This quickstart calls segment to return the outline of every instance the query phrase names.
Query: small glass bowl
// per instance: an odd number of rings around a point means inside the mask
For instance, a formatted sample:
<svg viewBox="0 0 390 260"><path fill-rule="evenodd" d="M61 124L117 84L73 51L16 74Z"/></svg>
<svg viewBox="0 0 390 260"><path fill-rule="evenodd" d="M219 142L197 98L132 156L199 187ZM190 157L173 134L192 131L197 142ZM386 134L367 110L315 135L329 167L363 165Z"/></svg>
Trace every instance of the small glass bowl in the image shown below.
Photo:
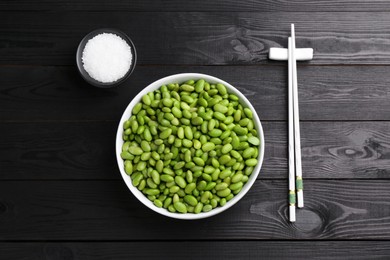
<svg viewBox="0 0 390 260"><path fill-rule="evenodd" d="M76 55L76 61L79 73L85 81L94 86L101 88L109 88L120 85L127 80L132 73L136 65L137 57L135 46L131 39L124 33L116 29L108 28L103 28L101 29L97 29L87 34L81 41L78 47ZM126 74L123 77L116 81L107 83L100 82L91 77L84 68L82 60L82 56L84 48L88 41L97 35L101 34L103 33L111 33L116 35L120 37L127 42L131 49L132 57L132 62L130 67Z"/></svg>

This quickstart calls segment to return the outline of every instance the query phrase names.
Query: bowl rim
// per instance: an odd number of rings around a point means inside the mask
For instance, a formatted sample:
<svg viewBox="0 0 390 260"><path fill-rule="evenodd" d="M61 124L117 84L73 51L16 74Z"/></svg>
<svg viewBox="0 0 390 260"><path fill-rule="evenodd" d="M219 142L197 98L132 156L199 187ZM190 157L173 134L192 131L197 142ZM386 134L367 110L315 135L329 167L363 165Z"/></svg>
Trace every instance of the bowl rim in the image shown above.
<svg viewBox="0 0 390 260"><path fill-rule="evenodd" d="M96 87L103 88L109 88L117 86L121 84L127 80L133 72L135 68L137 60L137 52L134 44L130 37L125 33L117 29L111 28L100 28L92 31L85 35L80 42L77 49L76 56L76 62L79 73L84 80L88 83ZM86 44L90 39L102 33L111 33L116 35L122 38L130 46L132 55L132 62L129 69L123 77L116 81L111 83L106 83L100 82L91 77L85 69L84 69L82 61L82 54Z"/></svg>
<svg viewBox="0 0 390 260"><path fill-rule="evenodd" d="M150 84L137 94L127 106L123 113L119 123L116 138L116 154L118 166L122 177L128 188L135 197L146 206L152 210L158 213L171 218L189 220L200 219L210 217L218 214L230 208L243 198L253 185L259 174L263 162L265 145L263 128L259 117L255 109L246 97L236 88L229 83L216 77L200 73L180 73L178 74L170 75L155 81ZM202 212L198 214L190 213L180 214L182 213L172 213L165 209L156 207L145 195L132 185L131 178L124 172L124 162L120 155L122 148L124 142L122 138L123 132L123 125L126 120L130 118L134 106L140 101L142 96L161 87L163 85L171 83L180 83L193 78L194 80L203 79L209 82L216 83L221 83L225 85L230 93L236 94L240 98L240 103L245 105L250 108L253 113L253 119L261 141L258 157L258 163L255 167L247 183L243 186L242 190L223 206L215 208L208 212Z"/></svg>

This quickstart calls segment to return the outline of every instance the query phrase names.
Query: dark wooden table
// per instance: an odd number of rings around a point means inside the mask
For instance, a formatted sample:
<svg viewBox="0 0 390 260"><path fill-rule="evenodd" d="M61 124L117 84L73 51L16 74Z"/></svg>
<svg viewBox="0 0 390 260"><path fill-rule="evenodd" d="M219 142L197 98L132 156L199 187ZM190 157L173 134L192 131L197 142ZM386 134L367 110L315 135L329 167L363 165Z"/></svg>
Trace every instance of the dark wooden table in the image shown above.
<svg viewBox="0 0 390 260"><path fill-rule="evenodd" d="M339 1L259 1L255 0L225 1L79 0L56 1L52 0L1 0L0 8L0 259L256 259L260 258L291 259L302 257L309 259L361 259L390 258L390 2L349 0ZM201 72L219 77L238 87L253 103L263 122L266 141L265 159L259 178L248 194L234 207L212 218L195 221L181 221L167 218L151 211L134 198L121 179L114 155L114 137L121 114L133 97L148 84L162 77L181 72ZM269 47L286 46L291 22L296 24L297 46L315 48L315 60L298 65L301 117L303 165L306 208L297 211L297 222L292 224L287 221L287 64L267 60ZM92 29L110 27L122 29L135 41L139 58L135 72L125 84L117 88L107 90L90 87L79 77L75 64L76 47L83 36Z"/></svg>

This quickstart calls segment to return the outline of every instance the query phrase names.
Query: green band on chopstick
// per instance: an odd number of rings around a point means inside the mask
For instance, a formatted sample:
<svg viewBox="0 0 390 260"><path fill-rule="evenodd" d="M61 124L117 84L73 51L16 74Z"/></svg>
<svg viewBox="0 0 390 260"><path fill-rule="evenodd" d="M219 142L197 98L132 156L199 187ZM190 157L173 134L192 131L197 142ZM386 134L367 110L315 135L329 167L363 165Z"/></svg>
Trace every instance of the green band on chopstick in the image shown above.
<svg viewBox="0 0 390 260"><path fill-rule="evenodd" d="M296 201L296 196L294 191L290 191L289 194L289 204L291 205L295 205Z"/></svg>
<svg viewBox="0 0 390 260"><path fill-rule="evenodd" d="M298 177L296 180L296 189L299 190L303 190L303 182L302 178Z"/></svg>

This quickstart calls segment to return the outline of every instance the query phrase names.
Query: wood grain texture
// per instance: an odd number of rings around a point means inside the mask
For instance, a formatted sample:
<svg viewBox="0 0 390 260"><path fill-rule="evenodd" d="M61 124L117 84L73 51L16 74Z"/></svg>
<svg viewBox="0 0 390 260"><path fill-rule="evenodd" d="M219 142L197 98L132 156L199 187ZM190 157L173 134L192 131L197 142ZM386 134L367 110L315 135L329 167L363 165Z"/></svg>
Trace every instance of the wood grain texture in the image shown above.
<svg viewBox="0 0 390 260"><path fill-rule="evenodd" d="M213 217L196 221L183 221L171 219L157 214L143 205L132 196L122 181L4 181L0 183L0 240L24 241L37 240L146 240L210 240L221 239L225 240L268 239L337 239L352 240L363 239L390 240L390 181L365 180L361 181L345 180L341 181L319 180L306 180L305 185L305 208L297 211L297 222L290 224L287 219L287 181L261 181L256 182L247 195L237 204L225 212Z"/></svg>
<svg viewBox="0 0 390 260"><path fill-rule="evenodd" d="M324 0L318 1L284 0L200 1L102 0L35 0L0 1L0 259L259 259L390 259L390 75L390 2L382 0ZM263 122L266 144L264 163L258 179L250 191L239 203L220 215L197 221L180 221L161 216L142 205L129 191L121 179L115 160L114 137L120 116L131 99L145 86L162 77L181 72L201 72L219 77L239 88L254 105ZM288 222L287 196L286 63L267 60L269 47L286 47L290 24L295 22L297 33L297 47L314 47L314 61L300 63L298 73L300 97L302 148L305 195L305 208L297 211L297 223ZM117 28L129 34L137 47L138 65L132 77L121 87L105 90L93 88L80 79L75 66L75 50L81 38L91 30L103 27Z"/></svg>
<svg viewBox="0 0 390 260"><path fill-rule="evenodd" d="M116 161L115 152L115 138L117 127L117 122L75 122L71 123L51 122L32 124L26 123L6 124L2 124L0 128L3 137L0 141L0 164L1 172L0 179L115 179L119 179L120 175Z"/></svg>
<svg viewBox="0 0 390 260"><path fill-rule="evenodd" d="M189 242L182 241L178 242L98 242L70 243L66 242L60 243L44 243L40 242L34 243L0 243L0 252L3 259L28 259L32 260L45 259L59 259L74 260L81 259L85 260L122 259L169 259L173 260L192 259L219 259L223 260L240 259L278 259L276 260L305 258L326 260L341 259L352 259L356 260L377 259L388 259L390 252L390 247L387 241L378 242L374 241L315 241L311 242L303 241L242 241L244 242L237 241L231 242L227 241Z"/></svg>
<svg viewBox="0 0 390 260"><path fill-rule="evenodd" d="M114 143L117 126L117 122L92 122L58 122L26 123L10 123L0 124L2 136L0 140L0 180L77 180L84 179L97 180L101 179L116 180L121 179L115 157ZM374 178L390 179L390 122L302 122L301 127L302 156L304 179ZM263 122L266 146L264 161L259 179L287 179L287 135L286 122Z"/></svg>
<svg viewBox="0 0 390 260"><path fill-rule="evenodd" d="M270 47L286 47L291 23L296 23L297 47L314 47L314 59L310 64L390 64L390 12L384 12L278 12L274 13L264 12L214 12L210 13L200 12L139 12L135 13L117 12L113 15L108 12L1 12L0 34L0 64L74 65L77 46L81 39L90 31L97 28L110 27L121 29L133 39L137 48L140 64L197 64L201 65L234 64L250 64L269 63L267 56Z"/></svg>
<svg viewBox="0 0 390 260"><path fill-rule="evenodd" d="M287 120L287 63L278 66L138 66L128 81L123 85L113 89L100 89L90 86L83 81L74 67L0 67L0 121L34 121L57 120L113 120L118 121L127 105L139 91L154 81L169 75L186 72L198 72L216 76L229 82L239 89L252 103L262 120ZM389 66L300 66L298 72L300 111L300 120L390 120L390 91L388 87L390 80Z"/></svg>
<svg viewBox="0 0 390 260"><path fill-rule="evenodd" d="M301 130L302 162L304 179L309 178L367 178L371 179L380 178L386 179L390 177L390 135L389 137L390 126L390 122L300 122ZM262 175L260 178L287 178L287 125L284 123L266 123L264 127L266 146Z"/></svg>
<svg viewBox="0 0 390 260"><path fill-rule="evenodd" d="M240 12L244 11L253 12L298 12L323 12L328 11L332 12L349 11L355 12L382 11L390 11L390 5L388 1L384 0L367 1L359 0L344 0L340 1L334 0L317 1L283 0L243 0L239 1L229 0L216 0L212 1L200 0L195 2L191 1L133 0L130 2L126 0L116 0L108 2L103 0L65 0L39 0L33 2L24 0L0 1L0 10L6 11L62 11L66 10L73 11L150 11L156 12L167 11L187 11L220 12L224 11L235 12Z"/></svg>

